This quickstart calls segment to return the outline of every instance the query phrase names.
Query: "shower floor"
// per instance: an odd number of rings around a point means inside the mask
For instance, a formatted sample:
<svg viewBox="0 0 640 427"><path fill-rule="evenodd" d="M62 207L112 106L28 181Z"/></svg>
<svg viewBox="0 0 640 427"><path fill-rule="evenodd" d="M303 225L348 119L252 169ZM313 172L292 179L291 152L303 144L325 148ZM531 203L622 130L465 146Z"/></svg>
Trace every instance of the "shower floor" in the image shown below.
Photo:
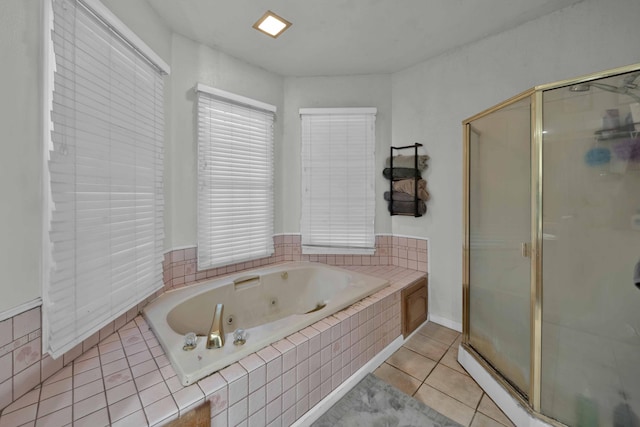
<svg viewBox="0 0 640 427"><path fill-rule="evenodd" d="M461 339L461 334L455 331L431 322L424 325L398 350L374 371L375 375L395 387L462 425L474 427L489 427L514 426L506 416L484 392L457 361L458 349Z"/></svg>

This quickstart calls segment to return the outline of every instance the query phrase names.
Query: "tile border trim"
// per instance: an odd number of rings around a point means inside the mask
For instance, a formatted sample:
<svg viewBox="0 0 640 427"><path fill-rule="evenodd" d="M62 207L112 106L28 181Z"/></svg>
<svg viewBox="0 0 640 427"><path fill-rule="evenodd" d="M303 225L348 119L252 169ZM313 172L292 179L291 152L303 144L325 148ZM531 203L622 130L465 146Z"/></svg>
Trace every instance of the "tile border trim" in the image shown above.
<svg viewBox="0 0 640 427"><path fill-rule="evenodd" d="M30 310L31 309L42 305L42 298L38 297L30 301L28 301L20 305L6 310L0 313L0 322L16 316Z"/></svg>

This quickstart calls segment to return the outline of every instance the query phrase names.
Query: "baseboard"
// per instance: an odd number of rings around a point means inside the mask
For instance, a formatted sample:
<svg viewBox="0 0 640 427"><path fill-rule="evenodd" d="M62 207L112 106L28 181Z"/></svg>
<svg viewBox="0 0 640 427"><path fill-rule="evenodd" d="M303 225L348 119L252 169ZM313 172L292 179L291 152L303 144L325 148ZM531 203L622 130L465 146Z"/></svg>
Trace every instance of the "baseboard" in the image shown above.
<svg viewBox="0 0 640 427"><path fill-rule="evenodd" d="M429 321L436 323L440 325L459 332L462 332L462 324L437 315L431 314L429 314Z"/></svg>
<svg viewBox="0 0 640 427"><path fill-rule="evenodd" d="M312 408L295 422L291 427L306 427L310 425L315 421L340 399L369 373L374 371L379 366L397 350L405 341L402 336L398 336L393 342L386 347L333 391Z"/></svg>

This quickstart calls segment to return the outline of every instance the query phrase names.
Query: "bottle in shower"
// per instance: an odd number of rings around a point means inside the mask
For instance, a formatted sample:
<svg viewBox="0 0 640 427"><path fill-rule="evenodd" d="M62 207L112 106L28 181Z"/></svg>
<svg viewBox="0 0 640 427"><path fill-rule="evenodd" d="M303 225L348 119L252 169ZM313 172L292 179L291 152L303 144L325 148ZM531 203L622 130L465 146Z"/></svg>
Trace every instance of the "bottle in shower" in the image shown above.
<svg viewBox="0 0 640 427"><path fill-rule="evenodd" d="M624 391L620 391L620 395L623 401L616 406L613 413L613 427L640 427L640 421L635 413L632 409L627 402L627 396Z"/></svg>
<svg viewBox="0 0 640 427"><path fill-rule="evenodd" d="M576 411L577 421L576 425L579 427L599 427L599 417L597 403L591 397L589 390L585 390L585 392L577 396Z"/></svg>

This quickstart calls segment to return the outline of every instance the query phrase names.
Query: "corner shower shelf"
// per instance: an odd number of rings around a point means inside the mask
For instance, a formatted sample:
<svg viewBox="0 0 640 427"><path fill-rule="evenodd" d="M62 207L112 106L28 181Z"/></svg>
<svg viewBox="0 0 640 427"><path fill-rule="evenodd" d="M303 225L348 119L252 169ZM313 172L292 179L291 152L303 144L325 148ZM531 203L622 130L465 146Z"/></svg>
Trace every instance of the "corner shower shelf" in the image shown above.
<svg viewBox="0 0 640 427"><path fill-rule="evenodd" d="M598 141L616 140L617 139L628 138L635 139L640 136L640 130L635 130L620 128L616 128L612 129L607 129L599 130L595 132L595 136ZM640 128L640 123L634 123L634 125L638 125Z"/></svg>

